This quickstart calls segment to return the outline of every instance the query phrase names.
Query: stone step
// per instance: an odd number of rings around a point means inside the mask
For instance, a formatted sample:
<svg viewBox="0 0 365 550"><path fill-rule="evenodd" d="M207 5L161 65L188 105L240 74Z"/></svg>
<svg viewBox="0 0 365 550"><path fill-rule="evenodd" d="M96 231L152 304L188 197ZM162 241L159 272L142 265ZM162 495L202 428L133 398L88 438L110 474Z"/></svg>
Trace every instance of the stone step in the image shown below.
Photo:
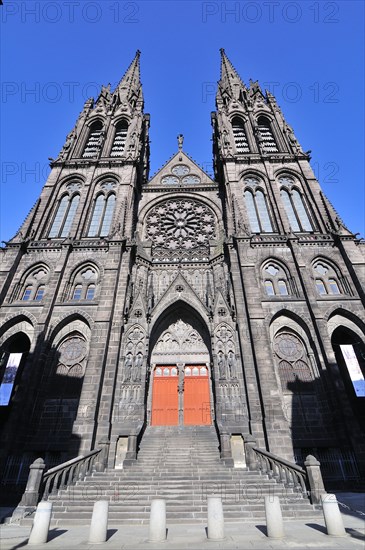
<svg viewBox="0 0 365 550"><path fill-rule="evenodd" d="M171 511L175 507L186 510L204 507L206 510L207 504L207 499L194 499L188 498L184 500L180 499L179 495L168 497L164 495L159 495L166 500L166 505ZM152 499L157 498L154 494L149 498L144 497L139 499L113 500L109 500L110 504L110 510L118 511L126 509L130 510L131 505L133 505L133 510L137 510L138 506L145 506L149 507ZM248 499L237 501L235 499L231 500L223 498L223 506L229 506L229 510L254 510L264 508L264 499ZM69 510L77 505L77 512L92 510L95 500L108 500L103 497L91 501L79 500L75 499L72 503L62 500L57 502L53 507L54 511L61 512ZM291 510L313 510L310 504L306 503L308 505L303 507L304 501L293 501L282 498L280 502L282 510L290 511Z"/></svg>
<svg viewBox="0 0 365 550"><path fill-rule="evenodd" d="M146 508L145 510L138 511L133 509L125 512L109 512L109 520L108 524L112 525L115 522L122 523L124 521L128 522L132 521L140 523L149 523L150 509ZM207 522L207 511L202 509L191 511L186 511L180 510L172 511L166 510L166 516L167 522L172 521L178 523L187 522L194 520L201 522ZM265 520L265 514L264 508L257 510L250 509L246 510L224 511L224 516L225 522L230 520L241 521ZM92 510L85 512L79 512L76 520L74 514L70 512L54 513L52 523L55 522L62 527L74 523L85 524L89 524L91 519ZM307 519L318 519L319 514L313 511L295 510L287 511L283 511L282 515L284 519L294 518Z"/></svg>
<svg viewBox="0 0 365 550"><path fill-rule="evenodd" d="M226 465L220 458L217 435L213 426L185 427L148 427L142 438L137 459L122 470L109 469L104 472L97 472L56 495L51 495L49 499L53 502L53 518L51 526L57 526L90 523L94 501L105 499L110 502L109 513L109 525L132 524L148 524L150 511L151 500L155 498L165 498L167 507L167 521L181 523L207 523L207 495L217 494L222 497L225 521L263 521L265 516L264 509L264 495L279 495L284 518L315 518L318 514L301 493L291 487L287 488L281 483L258 471L251 471L246 468L238 469Z"/></svg>

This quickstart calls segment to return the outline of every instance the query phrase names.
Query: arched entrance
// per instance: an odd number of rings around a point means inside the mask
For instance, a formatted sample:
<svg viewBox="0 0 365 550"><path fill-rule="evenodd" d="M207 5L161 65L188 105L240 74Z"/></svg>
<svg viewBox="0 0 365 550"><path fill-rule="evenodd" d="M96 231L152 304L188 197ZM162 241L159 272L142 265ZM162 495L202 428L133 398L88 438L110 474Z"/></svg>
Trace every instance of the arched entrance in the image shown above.
<svg viewBox="0 0 365 550"><path fill-rule="evenodd" d="M365 345L358 335L348 328L344 326L340 326L334 330L331 340L336 359L337 364L340 370L347 395L353 411L353 412L365 432Z"/></svg>
<svg viewBox="0 0 365 550"><path fill-rule="evenodd" d="M0 358L0 411L5 410L11 403L16 388L19 384L22 372L30 347L30 341L27 335L21 332L19 332L7 340L1 349Z"/></svg>
<svg viewBox="0 0 365 550"><path fill-rule="evenodd" d="M203 324L189 314L182 308L177 308L167 316L157 329L150 358L151 372L151 385L149 409L151 411L150 422L151 426L172 425L208 425L212 423L212 401L210 361L210 354Z"/></svg>

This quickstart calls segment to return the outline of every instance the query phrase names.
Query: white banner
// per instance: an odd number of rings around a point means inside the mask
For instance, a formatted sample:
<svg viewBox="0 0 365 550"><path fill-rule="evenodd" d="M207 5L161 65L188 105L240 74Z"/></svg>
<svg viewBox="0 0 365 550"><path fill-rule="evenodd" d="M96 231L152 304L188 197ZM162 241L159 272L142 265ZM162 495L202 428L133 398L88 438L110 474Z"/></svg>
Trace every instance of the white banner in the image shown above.
<svg viewBox="0 0 365 550"><path fill-rule="evenodd" d="M2 382L0 388L0 406L7 406L10 400L13 387L18 368L22 357L22 353L10 353L5 370Z"/></svg>
<svg viewBox="0 0 365 550"><path fill-rule="evenodd" d="M352 345L340 345L341 350L346 363L347 368L357 397L365 397L365 382L364 377L359 364L356 354Z"/></svg>

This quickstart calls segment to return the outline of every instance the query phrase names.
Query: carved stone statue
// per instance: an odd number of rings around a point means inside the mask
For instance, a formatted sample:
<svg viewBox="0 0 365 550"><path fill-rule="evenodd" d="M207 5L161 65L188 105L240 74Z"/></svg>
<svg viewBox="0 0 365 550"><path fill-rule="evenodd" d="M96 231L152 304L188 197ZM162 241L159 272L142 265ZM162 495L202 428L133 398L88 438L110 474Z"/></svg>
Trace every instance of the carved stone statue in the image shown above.
<svg viewBox="0 0 365 550"><path fill-rule="evenodd" d="M293 129L287 124L286 124L284 129L290 143L295 151L295 152L299 153L303 152L302 151L301 147L295 136Z"/></svg>
<svg viewBox="0 0 365 550"><path fill-rule="evenodd" d="M76 138L76 132L73 130L67 135L65 143L59 155L59 160L64 160L66 157L68 153Z"/></svg>
<svg viewBox="0 0 365 550"><path fill-rule="evenodd" d="M135 358L132 370L132 381L136 382L140 380L141 376L141 372L143 361L143 357L141 353L139 353Z"/></svg>
<svg viewBox="0 0 365 550"><path fill-rule="evenodd" d="M124 381L130 381L131 377L133 363L132 358L132 357L130 354L126 356L124 366Z"/></svg>
<svg viewBox="0 0 365 550"><path fill-rule="evenodd" d="M230 351L228 355L228 371L231 379L232 378L236 378L236 373L235 356L233 352L234 351Z"/></svg>
<svg viewBox="0 0 365 550"><path fill-rule="evenodd" d="M181 134L180 133L177 137L178 143L178 148L181 152L183 146L184 136Z"/></svg>
<svg viewBox="0 0 365 550"><path fill-rule="evenodd" d="M222 353L219 353L218 356L218 365L219 375L220 379L225 379L226 377L225 361L224 357Z"/></svg>

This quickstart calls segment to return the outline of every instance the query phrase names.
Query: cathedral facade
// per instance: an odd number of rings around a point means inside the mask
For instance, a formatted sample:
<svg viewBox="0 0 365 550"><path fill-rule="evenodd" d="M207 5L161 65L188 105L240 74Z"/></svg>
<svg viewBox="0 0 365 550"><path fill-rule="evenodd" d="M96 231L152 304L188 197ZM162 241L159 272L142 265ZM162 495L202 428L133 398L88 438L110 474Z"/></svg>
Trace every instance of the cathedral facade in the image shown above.
<svg viewBox="0 0 365 550"><path fill-rule="evenodd" d="M1 461L5 484L23 476L29 464L40 455L50 467L109 442L109 468L120 467L124 460L135 459L145 426L215 425L222 456L229 457L233 438L253 438L257 446L292 462L310 453L321 460L325 479L359 480L365 460L363 403L365 399L364 243L347 229L322 191L309 164L309 154L303 151L272 94L263 92L256 81L246 87L222 49L215 110L212 114L214 177L209 176L186 154L180 134L176 153L153 177L149 178L149 115L144 113L138 53L114 91L104 86L97 100L87 100L58 157L51 162L51 172L39 198L17 234L1 250L0 398Z"/></svg>

